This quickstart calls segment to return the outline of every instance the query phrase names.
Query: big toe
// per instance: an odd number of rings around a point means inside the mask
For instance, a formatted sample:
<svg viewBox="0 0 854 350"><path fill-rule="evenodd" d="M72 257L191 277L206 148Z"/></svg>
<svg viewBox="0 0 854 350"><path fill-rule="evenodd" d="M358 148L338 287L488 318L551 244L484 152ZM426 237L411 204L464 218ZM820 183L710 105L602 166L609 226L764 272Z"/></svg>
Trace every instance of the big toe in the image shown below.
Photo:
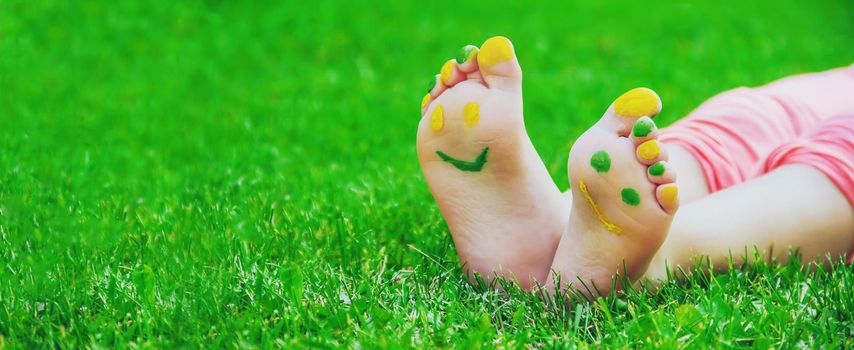
<svg viewBox="0 0 854 350"><path fill-rule="evenodd" d="M644 87L638 87L625 92L614 101L597 124L598 125L616 133L621 136L628 136L633 127L639 118L644 117L652 118L659 114L662 108L662 103L660 97L651 89Z"/></svg>
<svg viewBox="0 0 854 350"><path fill-rule="evenodd" d="M485 41L481 47L477 55L477 62L480 70L486 83L489 87L504 90L521 90L522 71L512 44L508 38L501 36L495 36Z"/></svg>

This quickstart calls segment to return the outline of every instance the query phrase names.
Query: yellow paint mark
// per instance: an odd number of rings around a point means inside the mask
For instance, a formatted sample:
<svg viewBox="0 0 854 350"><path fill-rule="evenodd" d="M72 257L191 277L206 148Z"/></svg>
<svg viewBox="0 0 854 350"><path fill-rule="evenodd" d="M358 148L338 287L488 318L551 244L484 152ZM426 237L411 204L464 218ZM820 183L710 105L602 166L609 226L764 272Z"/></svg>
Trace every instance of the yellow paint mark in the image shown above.
<svg viewBox="0 0 854 350"><path fill-rule="evenodd" d="M430 126L433 131L437 131L441 130L444 124L444 118L443 107L441 104L437 104L436 107L431 114L430 119Z"/></svg>
<svg viewBox="0 0 854 350"><path fill-rule="evenodd" d="M466 127L472 127L478 123L480 118L479 113L479 105L474 102L470 102L465 105L463 109L463 117Z"/></svg>
<svg viewBox="0 0 854 350"><path fill-rule="evenodd" d="M614 112L619 115L629 117L636 117L647 116L652 117L660 111L661 100L656 93L650 89L641 87L633 89L623 94L614 101Z"/></svg>
<svg viewBox="0 0 854 350"><path fill-rule="evenodd" d="M667 186L663 187L660 193L660 199L662 204L666 205L671 206L677 203L678 199L678 187L675 185L671 186Z"/></svg>
<svg viewBox="0 0 854 350"><path fill-rule="evenodd" d="M482 68L488 68L515 58L511 42L505 37L501 36L497 36L489 39L483 44L477 56L478 65Z"/></svg>
<svg viewBox="0 0 854 350"><path fill-rule="evenodd" d="M475 47L475 49L470 52L467 58L466 62L470 61L475 58L475 57L478 53L479 49Z"/></svg>
<svg viewBox="0 0 854 350"><path fill-rule="evenodd" d="M455 65L455 60L451 59L444 64L440 70L440 80L443 84L447 84L453 73Z"/></svg>
<svg viewBox="0 0 854 350"><path fill-rule="evenodd" d="M431 97L429 93L428 93L422 98L421 107L423 110L431 100Z"/></svg>
<svg viewBox="0 0 854 350"><path fill-rule="evenodd" d="M607 230L617 234L623 233L623 229L616 225L610 222L604 214L599 206L595 202L589 192L584 181L580 179L579 184L579 189L582 193L584 197L589 204L592 208L599 220Z"/></svg>
<svg viewBox="0 0 854 350"><path fill-rule="evenodd" d="M636 151L637 155L642 159L647 160L652 160L659 156L661 150L659 145L656 140L652 139L644 142L639 145Z"/></svg>

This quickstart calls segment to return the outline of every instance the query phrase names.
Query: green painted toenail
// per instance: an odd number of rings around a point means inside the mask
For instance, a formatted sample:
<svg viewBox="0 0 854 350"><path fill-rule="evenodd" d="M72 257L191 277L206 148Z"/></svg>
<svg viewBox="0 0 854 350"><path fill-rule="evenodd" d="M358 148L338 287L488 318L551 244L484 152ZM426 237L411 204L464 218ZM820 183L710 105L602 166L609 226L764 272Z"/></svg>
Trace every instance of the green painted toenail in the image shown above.
<svg viewBox="0 0 854 350"><path fill-rule="evenodd" d="M632 129L632 134L636 137L645 137L650 134L655 127L655 125L653 121L647 117L645 117L638 120L635 124Z"/></svg>
<svg viewBox="0 0 854 350"><path fill-rule="evenodd" d="M629 188L625 188L621 190L622 201L628 205L633 206L638 206L640 202L640 198L638 193L635 189Z"/></svg>
<svg viewBox="0 0 854 350"><path fill-rule="evenodd" d="M475 45L466 45L459 50L457 55L455 59L457 63L462 64L470 60L472 56L478 49Z"/></svg>
<svg viewBox="0 0 854 350"><path fill-rule="evenodd" d="M590 164L597 172L602 173L609 171L611 163L610 157L608 153L604 151L596 151L592 156L590 160Z"/></svg>
<svg viewBox="0 0 854 350"><path fill-rule="evenodd" d="M427 93L429 93L432 91L436 84L436 76L432 77L428 88Z"/></svg>
<svg viewBox="0 0 854 350"><path fill-rule="evenodd" d="M657 162L648 168L648 171L650 175L655 176L662 176L665 171L665 167L663 162Z"/></svg>

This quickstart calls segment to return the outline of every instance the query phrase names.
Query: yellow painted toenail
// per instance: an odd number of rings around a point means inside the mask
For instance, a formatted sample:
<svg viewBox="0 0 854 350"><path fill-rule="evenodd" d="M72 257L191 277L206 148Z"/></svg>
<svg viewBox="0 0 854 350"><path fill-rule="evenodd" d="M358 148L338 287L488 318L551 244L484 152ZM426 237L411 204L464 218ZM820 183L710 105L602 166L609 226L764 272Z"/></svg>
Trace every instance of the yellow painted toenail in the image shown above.
<svg viewBox="0 0 854 350"><path fill-rule="evenodd" d="M451 60L447 61L442 67L440 71L440 79L443 84L447 84L447 83L451 77L455 66L455 60L451 59Z"/></svg>
<svg viewBox="0 0 854 350"><path fill-rule="evenodd" d="M589 192L584 181L580 179L579 184L579 189L582 193L585 199L592 208L599 220L607 230L617 234L623 233L623 229L616 225L610 222L604 214L599 206L595 202Z"/></svg>
<svg viewBox="0 0 854 350"><path fill-rule="evenodd" d="M442 129L444 123L443 106L440 104L438 104L431 114L430 119L430 126L433 131L438 131Z"/></svg>
<svg viewBox="0 0 854 350"><path fill-rule="evenodd" d="M616 99L614 103L614 112L620 116L635 117L647 116L651 117L655 115L660 107L660 100L656 93L652 90L647 88L635 88L625 93Z"/></svg>
<svg viewBox="0 0 854 350"><path fill-rule="evenodd" d="M463 118L465 123L467 127L473 127L478 123L480 118L479 113L479 105L474 102L470 102L465 105L463 109Z"/></svg>
<svg viewBox="0 0 854 350"><path fill-rule="evenodd" d="M639 158L646 160L652 160L659 156L661 150L659 145L657 141L653 139L654 140L649 140L644 142L639 145L636 151Z"/></svg>
<svg viewBox="0 0 854 350"><path fill-rule="evenodd" d="M661 202L665 205L675 205L678 200L678 187L674 185L675 186L667 186L662 188L660 195Z"/></svg>
<svg viewBox="0 0 854 350"><path fill-rule="evenodd" d="M478 65L482 68L488 68L509 60L513 59L514 55L512 45L507 37L497 36L489 39L483 44L477 56Z"/></svg>
<svg viewBox="0 0 854 350"><path fill-rule="evenodd" d="M430 102L431 98L430 94L428 93L422 98L421 107L422 109L426 107L426 105Z"/></svg>

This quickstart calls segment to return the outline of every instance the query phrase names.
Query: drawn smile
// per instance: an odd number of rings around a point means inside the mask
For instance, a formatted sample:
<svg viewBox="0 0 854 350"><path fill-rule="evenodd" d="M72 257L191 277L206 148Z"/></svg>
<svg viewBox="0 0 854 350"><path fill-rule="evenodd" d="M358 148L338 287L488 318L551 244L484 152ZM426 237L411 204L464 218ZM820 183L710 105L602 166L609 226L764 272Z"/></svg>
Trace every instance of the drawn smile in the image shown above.
<svg viewBox="0 0 854 350"><path fill-rule="evenodd" d="M476 172L480 172L487 161L487 155L490 147L485 147L476 158L474 161L469 161L459 160L444 153L440 151L436 151L437 155L444 161L449 163L461 171Z"/></svg>

